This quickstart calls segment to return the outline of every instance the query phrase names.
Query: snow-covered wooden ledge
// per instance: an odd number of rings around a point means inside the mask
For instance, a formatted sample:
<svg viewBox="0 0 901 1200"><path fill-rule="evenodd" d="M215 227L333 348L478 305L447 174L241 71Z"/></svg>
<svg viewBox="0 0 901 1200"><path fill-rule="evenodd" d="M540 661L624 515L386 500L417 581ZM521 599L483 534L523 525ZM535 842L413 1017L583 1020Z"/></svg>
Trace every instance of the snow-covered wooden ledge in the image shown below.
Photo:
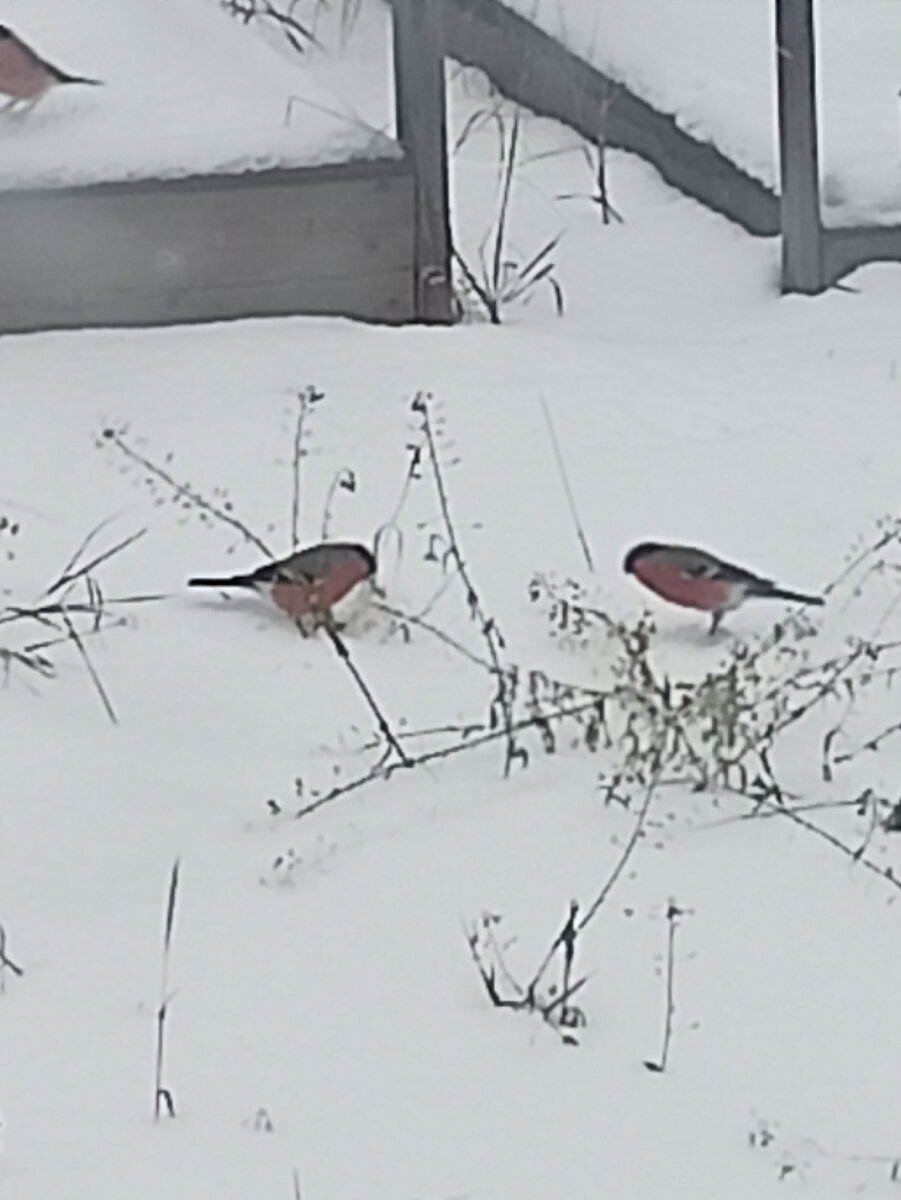
<svg viewBox="0 0 901 1200"><path fill-rule="evenodd" d="M296 314L338 314L375 321L400 322L416 320L413 176L407 160L395 160L128 183L99 183L84 187L0 192L0 330L7 332L103 326L136 326Z"/></svg>
<svg viewBox="0 0 901 1200"><path fill-rule="evenodd" d="M59 88L23 117L0 117L0 332L190 322L285 314L335 314L375 321L449 320L452 313L448 264L422 234L422 155L412 153L421 122L402 145L369 126L305 75L303 68L222 12L216 0L174 0L162 9L133 0L85 0L74 23L64 0L33 0L27 29L19 19L16 30L39 50L106 81L102 89ZM396 63L398 103L405 78L419 78L423 66L408 57ZM440 197L442 227L447 227L446 196ZM0 22L14 18L0 0ZM413 39L398 37L400 44L416 52ZM425 128L425 137L444 131L440 125ZM443 144L432 155L441 163Z"/></svg>

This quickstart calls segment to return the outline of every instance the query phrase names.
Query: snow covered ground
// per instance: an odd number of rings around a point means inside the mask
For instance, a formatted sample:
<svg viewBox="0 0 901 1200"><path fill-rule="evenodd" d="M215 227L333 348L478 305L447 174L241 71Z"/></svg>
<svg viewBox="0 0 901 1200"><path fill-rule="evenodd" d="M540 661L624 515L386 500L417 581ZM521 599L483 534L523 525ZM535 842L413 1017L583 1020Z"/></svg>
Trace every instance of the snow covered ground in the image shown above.
<svg viewBox="0 0 901 1200"><path fill-rule="evenodd" d="M607 0L502 0L590 62L619 79L662 111L673 113L685 130L713 143L738 164L771 186L778 182L775 93L774 0ZM893 0L817 0L821 144L824 214L828 224L897 222L901 213L901 129L898 105L901 10Z"/></svg>
<svg viewBox="0 0 901 1200"><path fill-rule="evenodd" d="M278 56L255 31L227 15L216 0L81 0L77 21L59 0L30 0L26 11L13 0L0 0L0 23L6 23L40 55L71 73L101 79L103 88L65 86L52 91L28 115L0 114L0 188L49 187L153 177L171 178L199 173L234 173L278 167L313 166L359 158L395 156L398 149L305 70L303 58Z"/></svg>
<svg viewBox="0 0 901 1200"><path fill-rule="evenodd" d="M578 946L587 1026L571 1048L535 1016L492 1010L470 960L462 927L485 910L502 915L513 968L527 978L554 937L573 897L587 904L614 871L637 815L603 799L597 779L616 756L572 749L547 758L530 736L531 764L504 781L498 744L358 790L297 821L297 806L371 763L372 714L326 639L304 639L255 600L188 593L185 578L257 563L259 553L122 456L104 430L236 515L276 550L290 548L296 393L312 383L326 395L312 410L301 468L301 536L316 540L335 475L352 469L356 490L336 489L329 533L367 540L389 521L403 532L403 554L386 553L383 581L394 605L415 613L442 584L437 496L425 469L396 515L417 427L411 397L431 392L450 500L469 569L507 641L506 660L569 679L601 679L611 663L603 642L581 651L556 638L526 592L535 571L575 577L614 615L635 621L647 603L659 624L651 654L678 678L713 670L736 643L763 637L785 608L749 605L730 621L731 636L711 644L699 617L650 602L619 570L624 548L648 537L698 542L800 588L818 590L839 573L854 542L897 508L901 405L897 334L898 270L872 267L818 300L777 297L777 245L752 239L667 188L638 160L611 155L610 196L626 222L605 227L590 199L591 173L571 133L526 118L507 252L521 261L562 231L553 259L567 309L557 318L549 289L510 311L502 328L381 329L322 319L254 322L199 328L0 339L0 513L21 528L0 530L4 602L31 602L96 523L113 517L100 546L146 527L146 536L97 570L107 596L165 593L86 645L119 720L111 725L75 649L57 651L59 678L40 682L14 666L1 696L0 913L10 960L0 1001L0 1190L5 1200L239 1200L297 1195L320 1200L475 1197L645 1200L650 1195L764 1200L796 1187L818 1197L888 1196L899 1143L898 890L815 836L780 819L741 821L747 801L661 788L630 864ZM485 720L493 688L483 671L423 630L406 642L375 614L349 640L354 659L397 731ZM460 245L472 262L496 213L497 131L489 122L472 132L454 164ZM805 801L848 799L864 786L897 795L894 743L827 787L821 780L819 739L790 741L780 766ZM823 609L816 645L839 645L846 632L898 637L890 569ZM182 865L172 949L165 1075L179 1116L152 1124L154 1039L166 886L176 855ZM674 1044L665 1074L645 1069L661 1050L668 905L685 909L676 942ZM584 566L542 418L542 396L551 411L597 567ZM455 583L434 606L429 620L476 653L485 652ZM867 818L839 810L807 814L853 847L865 836ZM455 84L455 130L487 102L479 80L466 73ZM882 868L900 866L895 836L876 829L866 856ZM898 719L893 693L876 693L875 728Z"/></svg>

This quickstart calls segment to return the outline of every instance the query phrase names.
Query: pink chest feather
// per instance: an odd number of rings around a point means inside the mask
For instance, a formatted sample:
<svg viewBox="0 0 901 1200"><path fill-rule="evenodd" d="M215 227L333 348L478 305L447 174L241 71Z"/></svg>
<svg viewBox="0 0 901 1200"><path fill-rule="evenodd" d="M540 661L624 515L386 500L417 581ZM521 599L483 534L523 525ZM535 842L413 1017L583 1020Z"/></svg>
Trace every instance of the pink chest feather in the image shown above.
<svg viewBox="0 0 901 1200"><path fill-rule="evenodd" d="M647 560L635 565L634 574L643 584L663 598L677 605L708 611L717 609L728 603L731 590L730 584L723 581L692 578L684 574L678 565Z"/></svg>
<svg viewBox="0 0 901 1200"><path fill-rule="evenodd" d="M40 95L47 87L50 81L48 74L41 64L35 61L11 38L0 40L0 92L16 99L31 99Z"/></svg>
<svg viewBox="0 0 901 1200"><path fill-rule="evenodd" d="M312 584L299 582L275 582L271 592L272 600L281 610L294 619L304 616L309 613L328 610L368 576L369 572L362 561L351 560L335 565L323 578Z"/></svg>

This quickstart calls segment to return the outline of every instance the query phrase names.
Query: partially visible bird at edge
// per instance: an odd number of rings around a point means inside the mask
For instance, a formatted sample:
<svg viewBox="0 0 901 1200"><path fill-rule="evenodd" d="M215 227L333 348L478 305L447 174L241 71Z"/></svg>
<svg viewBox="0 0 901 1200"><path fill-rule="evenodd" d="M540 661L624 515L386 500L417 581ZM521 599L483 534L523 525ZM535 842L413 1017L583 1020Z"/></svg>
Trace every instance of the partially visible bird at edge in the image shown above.
<svg viewBox="0 0 901 1200"><path fill-rule="evenodd" d="M90 86L102 86L102 81L66 72L43 58L13 31L7 25L0 25L0 94L11 98L0 108L0 112L7 112L19 105L18 112L29 111L53 87L59 85L78 84Z"/></svg>

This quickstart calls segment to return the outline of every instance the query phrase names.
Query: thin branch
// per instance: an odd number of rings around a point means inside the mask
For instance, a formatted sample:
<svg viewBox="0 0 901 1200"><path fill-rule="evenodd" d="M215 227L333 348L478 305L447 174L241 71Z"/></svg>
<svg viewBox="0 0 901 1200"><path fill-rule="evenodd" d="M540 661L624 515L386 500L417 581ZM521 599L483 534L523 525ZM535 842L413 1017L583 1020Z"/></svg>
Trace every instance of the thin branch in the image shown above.
<svg viewBox="0 0 901 1200"><path fill-rule="evenodd" d="M154 1086L154 1121L158 1121L164 1104L170 1117L175 1117L175 1106L171 1091L163 1085L163 1077L165 1053L165 1028L171 997L168 984L169 962L180 874L180 861L177 857L171 870L164 925L163 948L160 984L160 1001L157 1013L157 1029Z"/></svg>
<svg viewBox="0 0 901 1200"><path fill-rule="evenodd" d="M541 396L540 401L556 463L566 495L567 501L576 530L579 543L587 566L590 572L594 572L594 563L582 522L579 515L569 476L546 398Z"/></svg>
<svg viewBox="0 0 901 1200"><path fill-rule="evenodd" d="M24 977L24 969L11 959L7 952L7 933L4 925L0 922L0 994L5 994L5 973L7 969L14 975L19 978Z"/></svg>
<svg viewBox="0 0 901 1200"><path fill-rule="evenodd" d="M131 448L115 430L108 428L102 432L103 439L113 445L126 457L140 465L146 471L169 487L176 496L189 502L194 506L234 529L247 541L255 545L267 558L272 559L274 555L268 546L241 521L230 513L206 500L202 495L187 485L179 483L173 476L147 458Z"/></svg>
<svg viewBox="0 0 901 1200"><path fill-rule="evenodd" d="M416 756L407 763L378 763L362 775L344 784L338 785L294 813L297 819L308 816L330 803L380 780L388 780L401 765L414 768L434 763L506 738L509 732L518 733L550 721L559 721L597 708L597 699L537 716L532 716L513 722L509 731L504 728L492 730L478 737L463 741Z"/></svg>
<svg viewBox="0 0 901 1200"><path fill-rule="evenodd" d="M662 763L658 756L632 831L614 868L603 887L578 923L578 931L583 930L591 921L606 901L626 867L637 845L643 834L646 821L662 771Z"/></svg>
<svg viewBox="0 0 901 1200"><path fill-rule="evenodd" d="M347 646L330 620L324 620L322 625L338 656L348 669L375 718L379 728L389 746L397 757L399 766L411 767L413 762L402 747L368 685L354 662Z"/></svg>
<svg viewBox="0 0 901 1200"><path fill-rule="evenodd" d="M427 396L419 392L413 403L413 410L420 414L429 454L440 508L449 546L449 552L458 570L466 591L466 599L470 612L478 621L498 684L496 700L500 708L506 737L504 776L508 778L513 763L520 755L512 733L513 719L512 703L507 689L507 676L500 659L498 644L503 644L503 639L495 621L485 611L461 551L441 466Z"/></svg>
<svg viewBox="0 0 901 1200"><path fill-rule="evenodd" d="M299 408L295 426L292 465L292 494L291 517L291 546L294 551L299 544L300 490L300 484L303 430L306 411L305 397L303 393L298 397Z"/></svg>
<svg viewBox="0 0 901 1200"><path fill-rule="evenodd" d="M675 940L680 918L684 915L682 910L672 901L668 905L666 916L668 925L667 938L667 950L665 968L665 1015L663 1041L659 1061L646 1060L644 1064L647 1069L657 1073L662 1073L666 1070L672 1037L675 1011Z"/></svg>
<svg viewBox="0 0 901 1200"><path fill-rule="evenodd" d="M108 716L112 724L117 725L118 719L108 694L87 652L82 638L76 629L65 609L62 616L69 638L75 646L86 668Z"/></svg>
<svg viewBox="0 0 901 1200"><path fill-rule="evenodd" d="M116 555L146 535L148 529L144 528L123 539L112 547L76 569L74 569L74 559L57 579L47 590L44 595L49 597L66 585L74 582L81 578L85 578L98 566Z"/></svg>
<svg viewBox="0 0 901 1200"><path fill-rule="evenodd" d="M881 878L895 888L901 891L901 880L895 874L891 867L883 867L867 858L859 851L847 845L833 834L801 816L790 807L766 794L750 797L744 793L730 789L734 794L746 799L752 798L757 805L765 805L771 810L774 816L781 816L827 843L843 855Z"/></svg>
<svg viewBox="0 0 901 1200"><path fill-rule="evenodd" d="M499 211L493 250L491 280L494 294L498 295L500 291L503 255L506 238L506 230L514 171L515 171L521 121L520 109L517 107L514 114L512 129L505 162Z"/></svg>
<svg viewBox="0 0 901 1200"><path fill-rule="evenodd" d="M95 537L112 523L115 517L108 517L97 524L85 537L72 556L67 562L60 573L60 580L72 569ZM59 586L58 582L51 585L45 594L49 595Z"/></svg>
<svg viewBox="0 0 901 1200"><path fill-rule="evenodd" d="M454 650L474 664L493 674L495 669L492 663L472 652L436 626L425 620L421 617L405 613L398 609L379 601L374 601L372 607L387 614L403 624L410 625L421 629Z"/></svg>
<svg viewBox="0 0 901 1200"><path fill-rule="evenodd" d="M328 540L334 499L340 487L352 493L356 491L356 476L351 468L343 467L334 474L327 493L323 511L323 518L321 530L322 541Z"/></svg>

